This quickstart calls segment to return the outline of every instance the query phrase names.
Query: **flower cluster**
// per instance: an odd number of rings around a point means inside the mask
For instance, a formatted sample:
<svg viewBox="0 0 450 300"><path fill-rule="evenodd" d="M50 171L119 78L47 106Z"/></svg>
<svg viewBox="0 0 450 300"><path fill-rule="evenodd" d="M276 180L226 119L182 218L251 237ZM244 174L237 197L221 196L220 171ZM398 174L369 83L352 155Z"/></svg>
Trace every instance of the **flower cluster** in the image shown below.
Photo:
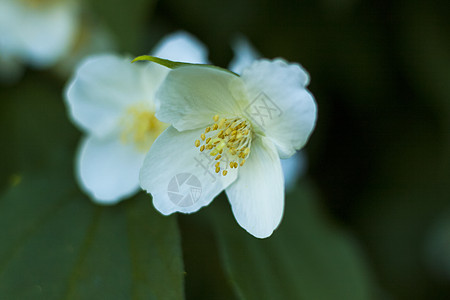
<svg viewBox="0 0 450 300"><path fill-rule="evenodd" d="M71 117L87 135L80 148L77 163L78 176L84 190L100 203L114 203L135 193L140 187L152 195L155 208L166 216L175 212L192 213L207 205L222 191L226 192L237 222L255 237L264 238L270 236L281 220L284 208L284 177L280 159L289 158L305 145L315 126L317 110L314 98L306 88L310 77L300 65L280 59L258 59L251 53L231 66L237 73L205 64L206 56L199 56L197 61L184 57L177 57L178 47L174 57L161 52L135 59L152 61L146 65L133 64L113 56L105 56L88 59L78 70L67 91L67 100Z"/></svg>
<svg viewBox="0 0 450 300"><path fill-rule="evenodd" d="M68 85L65 98L70 116L73 121L85 134L78 151L76 164L77 177L83 190L97 203L106 204L113 204L134 194L139 190L138 174L145 155L156 138L168 126L155 118L156 105L155 100L155 94L159 86L169 72L168 68L155 64L147 66L131 64L129 58L108 54L90 56L82 62ZM185 32L177 32L163 39L156 47L152 54L171 59L181 59L195 63L205 63L207 59L207 52L204 46L193 37ZM182 56L174 56L179 48L185 49Z"/></svg>

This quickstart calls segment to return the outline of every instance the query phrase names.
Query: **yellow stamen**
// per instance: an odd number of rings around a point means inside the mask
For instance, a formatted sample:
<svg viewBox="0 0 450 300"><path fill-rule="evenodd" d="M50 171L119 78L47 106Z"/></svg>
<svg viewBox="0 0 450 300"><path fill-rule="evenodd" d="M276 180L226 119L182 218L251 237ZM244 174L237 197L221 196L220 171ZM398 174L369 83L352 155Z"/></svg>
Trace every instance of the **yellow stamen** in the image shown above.
<svg viewBox="0 0 450 300"><path fill-rule="evenodd" d="M155 139L167 128L167 124L161 122L155 117L154 112L147 104L143 103L138 104L127 109L125 114L120 121L121 130L121 142L126 144L131 143L141 152L147 152Z"/></svg>
<svg viewBox="0 0 450 300"><path fill-rule="evenodd" d="M224 177L228 172L228 168L236 168L236 169L245 164L245 159L249 156L252 137L252 127L249 121L243 118L238 117L234 118L222 118L218 115L213 116L214 124L211 125L205 128L204 133L200 133L200 139L195 140L196 147L200 147L200 152L208 151L209 155L213 157L216 162L214 164L214 169L217 174L221 171L221 162L224 162L222 173Z"/></svg>
<svg viewBox="0 0 450 300"><path fill-rule="evenodd" d="M221 119L218 124L219 129L220 128L223 128L223 126L225 123L225 119Z"/></svg>

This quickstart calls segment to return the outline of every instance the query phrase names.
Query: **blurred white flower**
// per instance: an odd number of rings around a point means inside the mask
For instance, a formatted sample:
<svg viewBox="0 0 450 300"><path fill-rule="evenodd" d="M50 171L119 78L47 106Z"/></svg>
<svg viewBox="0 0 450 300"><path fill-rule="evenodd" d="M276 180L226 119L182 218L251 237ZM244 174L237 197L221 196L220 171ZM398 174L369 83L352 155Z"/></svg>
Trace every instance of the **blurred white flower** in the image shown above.
<svg viewBox="0 0 450 300"><path fill-rule="evenodd" d="M81 63L68 86L65 97L71 119L86 133L77 154L76 167L77 177L82 188L95 202L105 204L113 204L136 193L139 189L138 173L146 153L155 139L167 126L155 118L155 92L170 70L154 63L148 65L132 64L130 59L113 55L106 54L89 57ZM171 35L155 48L162 57L166 53L170 59L176 60L178 55L193 63L205 63L207 55L205 47L189 34L183 32L179 32ZM167 46L170 51L173 47L178 48L178 52L165 51ZM191 45L184 48L176 45Z"/></svg>
<svg viewBox="0 0 450 300"><path fill-rule="evenodd" d="M78 18L78 1L72 0L0 0L0 51L3 61L7 59L16 59L37 67L47 67L52 65L66 53L70 48L73 42L77 30Z"/></svg>
<svg viewBox="0 0 450 300"><path fill-rule="evenodd" d="M156 114L159 120L171 124L159 137L152 146L146 157L140 173L141 186L152 194L155 207L165 215L175 212L191 213L209 204L220 192L225 189L237 222L250 233L259 238L269 237L281 221L284 207L284 186L280 160L291 156L306 143L315 125L316 115L316 103L306 88L310 78L300 65L289 63L281 59L269 60L257 60L239 76L219 68L192 65L179 67L171 71L159 89L157 96L160 106Z"/></svg>
<svg viewBox="0 0 450 300"><path fill-rule="evenodd" d="M239 75L243 70L251 65L255 60L262 58L259 53L243 35L238 35L232 42L232 48L235 55L229 65L229 69ZM297 181L305 172L307 161L304 151L299 151L289 158L281 160L281 164L285 181L285 186L288 191L292 189Z"/></svg>

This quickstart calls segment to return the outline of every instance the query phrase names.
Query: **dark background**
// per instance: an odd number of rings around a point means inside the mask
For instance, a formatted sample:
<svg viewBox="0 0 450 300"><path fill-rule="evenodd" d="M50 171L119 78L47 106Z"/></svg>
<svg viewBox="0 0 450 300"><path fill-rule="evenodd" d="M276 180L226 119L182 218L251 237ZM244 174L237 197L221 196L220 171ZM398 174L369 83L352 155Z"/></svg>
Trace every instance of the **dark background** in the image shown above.
<svg viewBox="0 0 450 300"><path fill-rule="evenodd" d="M319 108L317 127L305 149L308 159L308 173L299 180L297 189L287 200L287 212L282 225L298 212L289 211L290 203L302 200L304 186L313 186L317 206L330 226L345 231L354 242L372 283L371 299L448 299L450 295L450 97L450 8L448 1L382 1L334 0L304 1L172 0L155 2L142 0L123 1L86 1L85 17L97 18L109 26L118 40L118 53L135 56L147 53L166 34L182 28L197 37L209 47L210 61L225 68L233 56L230 43L237 34L244 34L262 55L267 58L280 57L302 64L311 76L310 90L315 97ZM51 164L60 165L60 160L69 169L80 134L67 123L62 102L57 102L67 79L56 76L52 71L27 69L21 82L1 86L2 168L2 188L6 194L14 174L29 168L34 175ZM234 222L223 194L213 205L197 214L178 217L183 252L186 299L214 299L251 298L242 287L237 293L233 285L239 278L228 278L230 269L222 266L223 254L218 254L226 242L212 243L216 235L209 227L212 211L226 211L227 223ZM28 130L35 120L45 119L46 110L27 98L39 91L42 99L48 93L54 100L50 110L60 115L55 122L40 128L54 128L60 122L65 124L50 139L38 129ZM65 139L65 146L51 150L34 149L32 158L24 152L38 144L49 144ZM2 276L8 276L7 270L0 254L0 268ZM24 134L32 135L33 146L25 141ZM71 178L71 170L66 170L67 178ZM241 231L235 222L233 230ZM129 206L123 203L116 210ZM73 183L70 188L79 192ZM4 220L4 227L12 226ZM233 260L226 255L225 261Z"/></svg>

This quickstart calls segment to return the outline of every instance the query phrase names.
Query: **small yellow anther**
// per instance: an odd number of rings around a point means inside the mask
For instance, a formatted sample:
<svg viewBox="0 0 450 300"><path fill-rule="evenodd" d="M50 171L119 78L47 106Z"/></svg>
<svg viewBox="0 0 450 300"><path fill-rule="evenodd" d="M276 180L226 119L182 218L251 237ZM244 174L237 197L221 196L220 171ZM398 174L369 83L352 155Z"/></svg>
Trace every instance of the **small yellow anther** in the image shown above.
<svg viewBox="0 0 450 300"><path fill-rule="evenodd" d="M216 156L215 160L219 160L221 157L220 153L218 156L217 154L217 158Z"/></svg>
<svg viewBox="0 0 450 300"><path fill-rule="evenodd" d="M210 144L206 146L206 150L207 149L209 150L213 148L213 145Z"/></svg>
<svg viewBox="0 0 450 300"><path fill-rule="evenodd" d="M217 162L215 165L216 168L220 166L220 162Z"/></svg>
<svg viewBox="0 0 450 300"><path fill-rule="evenodd" d="M237 168L238 167L238 163L236 162L234 162L234 168Z"/></svg>
<svg viewBox="0 0 450 300"><path fill-rule="evenodd" d="M213 118L213 119L216 123L219 119L219 115L215 115Z"/></svg>
<svg viewBox="0 0 450 300"><path fill-rule="evenodd" d="M243 166L245 162L245 159L243 159L240 164L240 166Z"/></svg>
<svg viewBox="0 0 450 300"><path fill-rule="evenodd" d="M202 145L200 148L200 152L203 152L205 148L205 145Z"/></svg>
<svg viewBox="0 0 450 300"><path fill-rule="evenodd" d="M222 176L226 176L227 174L227 170L224 170L222 174L224 175Z"/></svg>
<svg viewBox="0 0 450 300"><path fill-rule="evenodd" d="M207 138L206 141L207 145L211 140L211 138Z"/></svg>
<svg viewBox="0 0 450 300"><path fill-rule="evenodd" d="M217 149L215 149L209 153L211 154L209 155L214 156L218 154L218 153Z"/></svg>
<svg viewBox="0 0 450 300"><path fill-rule="evenodd" d="M205 133L208 133L211 129L212 128L208 127L205 129Z"/></svg>
<svg viewBox="0 0 450 300"><path fill-rule="evenodd" d="M201 134L201 139L204 141L206 138L204 133Z"/></svg>
<svg viewBox="0 0 450 300"><path fill-rule="evenodd" d="M220 167L216 167L215 170L216 173L219 173L220 171Z"/></svg>
<svg viewBox="0 0 450 300"><path fill-rule="evenodd" d="M214 124L212 130L217 130L218 128L218 124Z"/></svg>
<svg viewBox="0 0 450 300"><path fill-rule="evenodd" d="M200 146L200 141L198 140L195 141L195 146L198 147Z"/></svg>

